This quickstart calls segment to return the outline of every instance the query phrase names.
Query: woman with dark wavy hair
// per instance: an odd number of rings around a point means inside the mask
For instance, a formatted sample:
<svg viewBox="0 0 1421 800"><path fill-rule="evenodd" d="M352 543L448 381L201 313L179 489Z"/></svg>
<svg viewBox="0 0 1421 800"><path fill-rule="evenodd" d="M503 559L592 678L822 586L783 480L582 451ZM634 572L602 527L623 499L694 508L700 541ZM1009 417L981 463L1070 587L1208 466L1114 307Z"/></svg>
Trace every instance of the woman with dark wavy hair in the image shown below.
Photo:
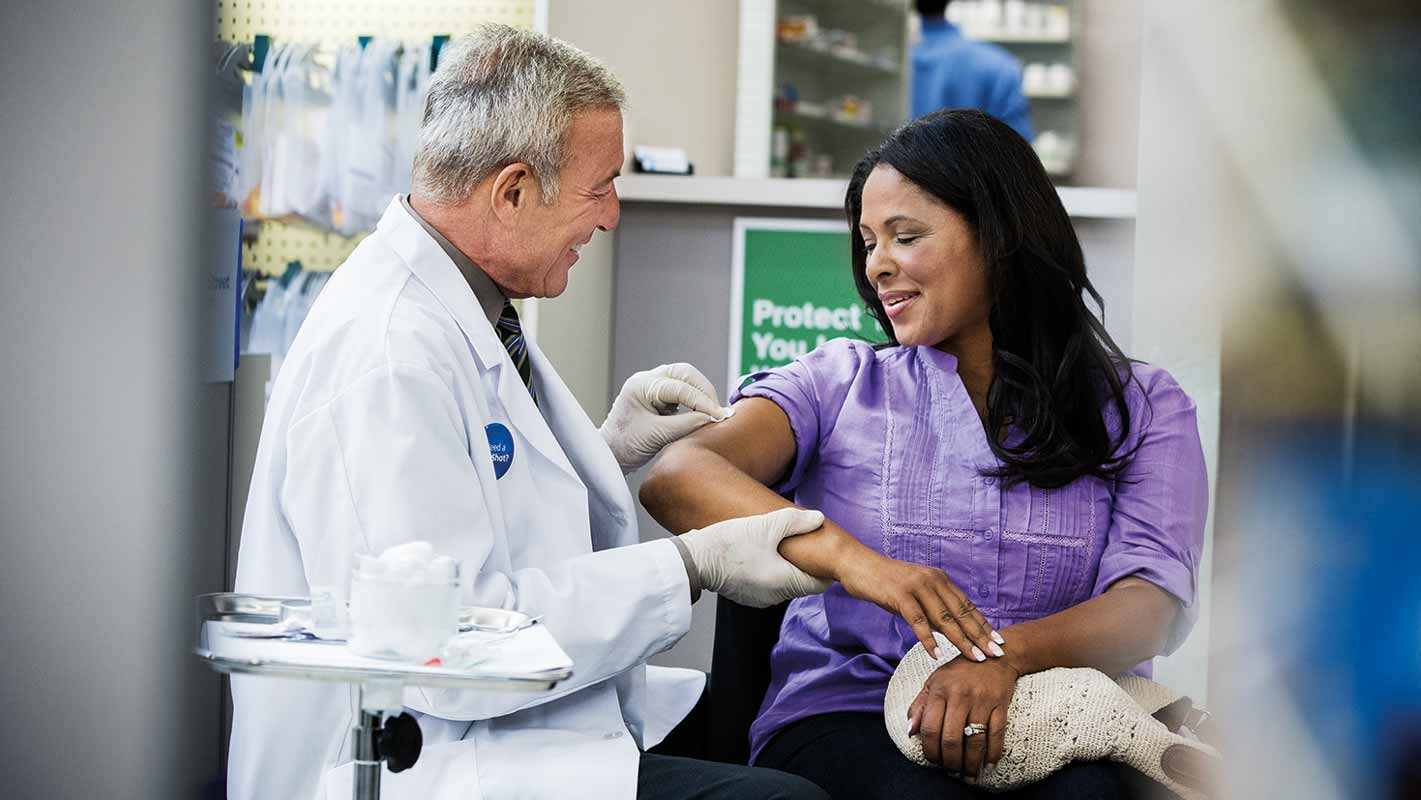
<svg viewBox="0 0 1421 800"><path fill-rule="evenodd" d="M794 503L825 512L824 527L781 544L784 555L809 573L837 581L824 594L792 601L771 658L772 681L750 736L754 763L801 774L840 798L944 798L977 796L969 780L1000 759L1006 713L1019 676L1060 666L1092 667L1108 674L1150 671L1150 658L1178 647L1197 616L1195 593L1207 499L1207 481L1193 403L1166 371L1127 360L1085 301L1100 305L1068 215L1030 145L1006 125L978 111L948 109L908 122L856 166L846 198L855 285L888 336L886 345L834 340L788 366L759 374L737 394L735 415L668 448L641 491L642 500L657 519L675 532L773 509ZM945 770L912 765L891 744L882 719L884 691L897 663L929 627L941 630L970 657L951 660L933 674L909 712L928 759ZM1077 763L1016 794L1033 797L1129 797L1136 780L1119 764Z"/></svg>

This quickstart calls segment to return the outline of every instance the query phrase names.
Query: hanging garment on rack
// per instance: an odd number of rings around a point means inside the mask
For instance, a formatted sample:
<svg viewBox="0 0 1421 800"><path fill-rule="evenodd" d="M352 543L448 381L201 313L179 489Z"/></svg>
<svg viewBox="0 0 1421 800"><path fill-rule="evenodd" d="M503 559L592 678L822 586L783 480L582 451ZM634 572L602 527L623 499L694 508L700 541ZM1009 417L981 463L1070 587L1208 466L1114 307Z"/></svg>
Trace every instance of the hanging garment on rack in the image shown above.
<svg viewBox="0 0 1421 800"><path fill-rule="evenodd" d="M329 72L315 61L315 49L302 47L293 53L281 77L282 126L278 145L273 154L273 175L280 188L281 206L289 213L298 215L318 225L329 226L329 199L322 180L323 171L321 163L325 155L321 142L330 108Z"/></svg>
<svg viewBox="0 0 1421 800"><path fill-rule="evenodd" d="M257 209L260 216L270 218L279 217L287 214L283 188L278 177L279 172L275 155L286 147L283 142L285 121L283 92L284 86L283 79L286 67L291 57L301 46L296 44L287 44L276 47L274 54L268 56L258 100L262 107L261 111L263 128L260 145L263 149L257 195L258 199Z"/></svg>
<svg viewBox="0 0 1421 800"><path fill-rule="evenodd" d="M288 299L285 309L281 354L283 358L290 350L293 343L313 304L332 273L324 272L305 272L297 279L292 281L291 288L293 296Z"/></svg>
<svg viewBox="0 0 1421 800"><path fill-rule="evenodd" d="M265 295L253 313L244 353L253 354L267 354L271 356L271 376L274 381L311 307L332 273L315 271L300 271L288 280L271 278Z"/></svg>
<svg viewBox="0 0 1421 800"><path fill-rule="evenodd" d="M404 46L393 40L372 38L363 47L351 42L338 48L334 54L300 43L272 43L261 69L243 90L242 129L243 139L237 188L244 217L251 219L300 217L323 229L349 236L371 230L393 196L410 189L412 165L431 74L431 44Z"/></svg>
<svg viewBox="0 0 1421 800"><path fill-rule="evenodd" d="M287 183L295 164L300 160L299 143L294 136L294 103L288 101L288 91L293 81L288 79L293 62L299 66L308 48L297 43L284 48L271 70L267 94L268 111L267 152L263 159L264 167L261 192L263 213L273 218L293 213Z"/></svg>
<svg viewBox="0 0 1421 800"><path fill-rule="evenodd" d="M353 230L369 230L374 227L394 193L391 180L393 174L395 129L394 124L397 42L376 38L368 41L361 58L359 74L360 102L356 128L360 133L353 147L347 150L352 158L347 168L354 183L350 209Z"/></svg>
<svg viewBox="0 0 1421 800"><path fill-rule="evenodd" d="M404 49L401 55L395 107L396 137L394 168L390 190L396 193L409 192L411 187L412 167L429 84L431 55L429 47L423 45Z"/></svg>
<svg viewBox="0 0 1421 800"><path fill-rule="evenodd" d="M266 135L268 128L267 110L268 104L266 94L274 71L270 69L286 46L278 42L267 55L267 69L254 73L251 83L244 88L243 95L242 124L243 144L240 153L238 189L242 212L245 218L251 219L263 216L261 194L262 179L265 171Z"/></svg>
<svg viewBox="0 0 1421 800"><path fill-rule="evenodd" d="M339 48L332 77L332 106L328 119L325 140L326 155L323 161L324 180L331 200L330 225L335 231L348 235L360 230L352 221L352 212L355 183L348 166L351 160L351 152L360 133L358 129L360 94L359 74L362 51L356 44L350 43Z"/></svg>
<svg viewBox="0 0 1421 800"><path fill-rule="evenodd" d="M255 354L269 354L272 358L271 372L273 379L279 368L281 359L284 354L285 310L289 299L288 288L275 279L268 281L266 293L254 312L245 352Z"/></svg>

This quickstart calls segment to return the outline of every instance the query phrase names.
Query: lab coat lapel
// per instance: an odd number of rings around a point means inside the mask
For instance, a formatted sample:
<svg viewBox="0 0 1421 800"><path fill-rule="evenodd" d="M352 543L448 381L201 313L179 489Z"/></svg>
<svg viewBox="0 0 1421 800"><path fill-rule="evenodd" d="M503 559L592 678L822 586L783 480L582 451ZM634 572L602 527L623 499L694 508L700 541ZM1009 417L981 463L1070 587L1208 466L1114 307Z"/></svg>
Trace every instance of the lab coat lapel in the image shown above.
<svg viewBox="0 0 1421 800"><path fill-rule="evenodd" d="M542 454L573 478L578 478L577 472L569 461L564 448L533 400L511 360L504 350L504 357L498 373L498 388L500 401L514 427ZM537 384L540 389L547 383L552 370L546 370L538 379ZM494 336L492 328L486 326L488 336ZM533 346L528 342L530 352ZM497 345L502 350L501 342Z"/></svg>
<svg viewBox="0 0 1421 800"><path fill-rule="evenodd" d="M539 398L551 429L588 491L592 515L603 517L592 525L595 549L601 549L635 544L638 540L635 507L624 476L611 451L575 397L553 369L550 362L533 341L528 340L528 350L532 371L538 380Z"/></svg>
<svg viewBox="0 0 1421 800"><path fill-rule="evenodd" d="M500 403L517 432L551 462L574 478L578 475L531 397L509 356L464 277L441 247L407 211L397 196L383 216L377 228L415 276L424 283L455 319L484 371L495 370ZM561 386L549 366L544 366L539 383L548 382L549 374Z"/></svg>
<svg viewBox="0 0 1421 800"><path fill-rule="evenodd" d="M404 208L396 196L378 223L377 231L401 258L412 273L429 289L455 320L464 334L483 370L496 369L508 358L468 283L444 250Z"/></svg>

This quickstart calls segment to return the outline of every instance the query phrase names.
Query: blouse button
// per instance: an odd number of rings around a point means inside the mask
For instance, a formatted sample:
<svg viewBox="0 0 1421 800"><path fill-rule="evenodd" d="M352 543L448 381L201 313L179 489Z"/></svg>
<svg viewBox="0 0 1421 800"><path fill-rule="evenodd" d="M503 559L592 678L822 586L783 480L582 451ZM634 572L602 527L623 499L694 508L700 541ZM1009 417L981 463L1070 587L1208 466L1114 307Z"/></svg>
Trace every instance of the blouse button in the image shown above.
<svg viewBox="0 0 1421 800"><path fill-rule="evenodd" d="M982 479L984 486L994 486L996 482L996 478L991 476L987 476Z"/></svg>
<svg viewBox="0 0 1421 800"><path fill-rule="evenodd" d="M991 541L993 537L995 532L993 528L989 528L984 531L984 539L987 541Z"/></svg>

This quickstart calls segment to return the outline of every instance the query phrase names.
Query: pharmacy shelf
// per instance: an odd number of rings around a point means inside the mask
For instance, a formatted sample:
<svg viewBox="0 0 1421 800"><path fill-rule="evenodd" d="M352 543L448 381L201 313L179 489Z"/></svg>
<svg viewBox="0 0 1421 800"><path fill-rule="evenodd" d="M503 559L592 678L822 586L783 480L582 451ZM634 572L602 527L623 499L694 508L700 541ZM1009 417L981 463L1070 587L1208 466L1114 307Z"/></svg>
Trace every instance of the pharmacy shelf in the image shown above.
<svg viewBox="0 0 1421 800"><path fill-rule="evenodd" d="M617 189L621 200L626 203L752 206L842 210L847 182L839 179L791 179L690 176L629 175L618 178ZM1058 192L1068 213L1075 218L1129 219L1135 218L1137 203L1135 190L1076 187L1059 187Z"/></svg>
<svg viewBox="0 0 1421 800"><path fill-rule="evenodd" d="M849 3L842 0L798 0L796 12L810 13L817 17L822 28L839 28L857 32L887 25L897 25L905 20L905 15L913 4L904 0L853 0ZM772 4L779 9L784 7L783 1Z"/></svg>
<svg viewBox="0 0 1421 800"><path fill-rule="evenodd" d="M814 126L824 126L842 130L846 130L877 135L884 135L892 131L892 127L881 125L872 121L864 122L845 119L836 117L828 113L807 113L797 110L776 110L773 115L779 120L786 122L799 122Z"/></svg>
<svg viewBox="0 0 1421 800"><path fill-rule="evenodd" d="M1020 34L1001 32L987 32L973 33L969 31L964 33L967 38L1001 44L1068 44L1072 40L1070 35Z"/></svg>
<svg viewBox="0 0 1421 800"><path fill-rule="evenodd" d="M864 72L882 77L896 77L901 75L901 68L897 65L886 65L877 61L869 54L856 51L846 51L815 47L806 43L788 42L781 41L777 43L778 52L788 61L793 61L809 66L833 69L844 68Z"/></svg>

